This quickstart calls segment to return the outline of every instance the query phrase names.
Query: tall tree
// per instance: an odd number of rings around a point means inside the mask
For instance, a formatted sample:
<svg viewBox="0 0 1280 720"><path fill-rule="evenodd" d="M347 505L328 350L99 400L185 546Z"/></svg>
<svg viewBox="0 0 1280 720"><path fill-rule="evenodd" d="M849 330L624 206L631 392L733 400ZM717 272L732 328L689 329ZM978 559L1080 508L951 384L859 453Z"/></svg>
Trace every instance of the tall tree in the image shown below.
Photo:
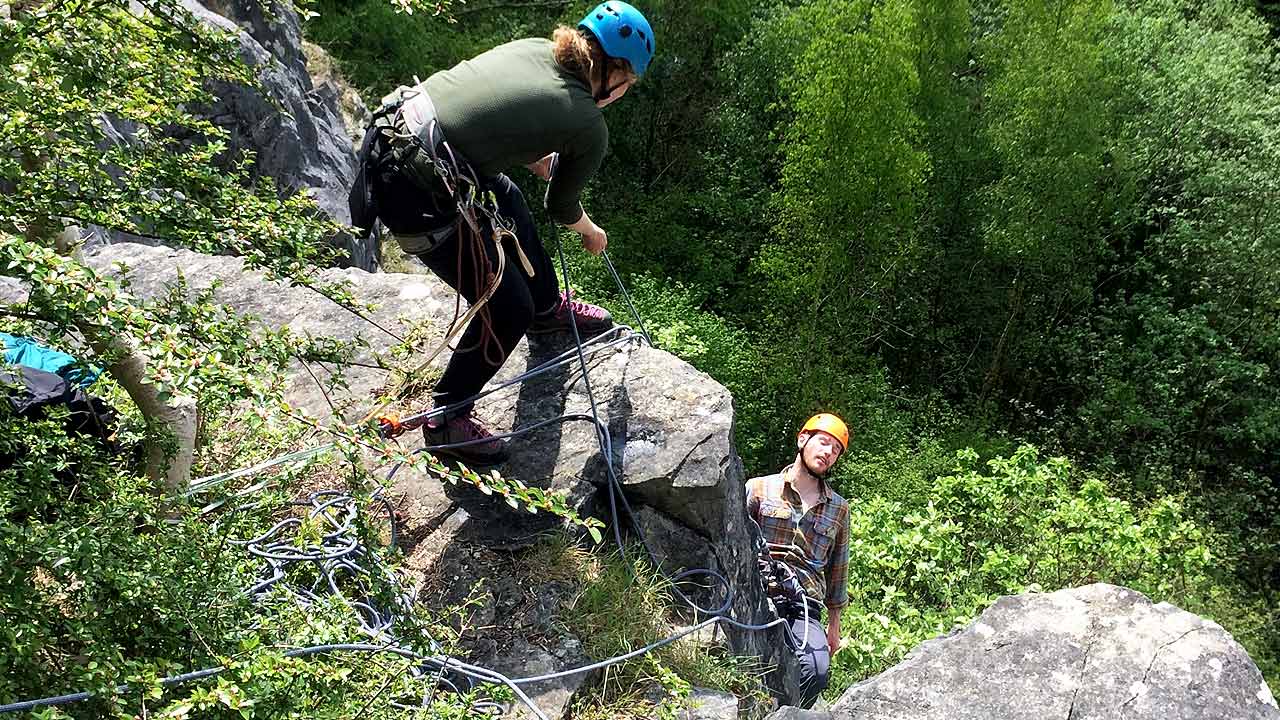
<svg viewBox="0 0 1280 720"><path fill-rule="evenodd" d="M1001 28L990 40L987 54L992 75L985 92L983 110L985 131L995 165L996 179L981 190L983 240L986 259L996 271L989 279L1004 296L1004 307L992 318L998 326L987 327L986 362L980 400L988 398L1029 361L1022 348L1037 346L1039 329L1055 324L1064 309L1086 297L1099 260L1106 249L1107 225L1116 190L1107 186L1110 162L1106 138L1116 121L1113 82L1103 62L1107 25L1112 9L1110 0L1032 0L1009 4Z"/></svg>
<svg viewBox="0 0 1280 720"><path fill-rule="evenodd" d="M781 185L773 201L778 215L777 240L760 250L755 269L766 281L761 310L776 331L773 353L782 363L799 406L831 401L831 373L837 368L856 368L863 348L874 341L874 321L895 279L913 259L915 235L913 226L928 169L928 159L920 144L920 119L915 110L920 83L916 63L915 4L901 0L874 2L855 1L806 5L786 16L780 30L801 40L793 67L782 75L781 88L793 114L782 135Z"/></svg>

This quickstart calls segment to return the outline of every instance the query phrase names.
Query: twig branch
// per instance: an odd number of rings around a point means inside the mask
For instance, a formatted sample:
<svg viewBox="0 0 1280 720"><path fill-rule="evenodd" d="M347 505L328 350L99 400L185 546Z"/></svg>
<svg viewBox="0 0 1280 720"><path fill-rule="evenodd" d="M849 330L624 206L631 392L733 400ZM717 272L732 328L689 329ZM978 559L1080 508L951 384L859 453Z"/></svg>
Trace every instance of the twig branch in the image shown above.
<svg viewBox="0 0 1280 720"><path fill-rule="evenodd" d="M358 719L364 716L366 712L377 698L381 696L395 679L399 677L415 663L411 660L407 660L402 668L397 672L390 672L386 674L386 678L381 685L368 699L355 715L354 718Z"/></svg>

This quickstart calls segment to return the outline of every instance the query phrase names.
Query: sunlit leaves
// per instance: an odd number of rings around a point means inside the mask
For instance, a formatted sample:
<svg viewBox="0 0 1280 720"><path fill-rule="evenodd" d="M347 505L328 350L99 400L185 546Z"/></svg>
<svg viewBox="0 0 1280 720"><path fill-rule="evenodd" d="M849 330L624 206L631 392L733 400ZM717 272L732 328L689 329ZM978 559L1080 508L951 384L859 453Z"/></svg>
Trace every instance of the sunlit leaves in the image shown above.
<svg viewBox="0 0 1280 720"><path fill-rule="evenodd" d="M844 627L853 642L832 661L843 684L860 679L897 661L918 642L966 623L998 596L1032 589L1049 591L1097 582L1120 584L1186 604L1204 601L1213 587L1211 537L1189 518L1180 500L1164 496L1144 506L1118 498L1100 478L1080 475L1065 458L1040 459L1037 449L1025 445L1008 457L996 458L980 469L974 451L958 453L955 472L939 478L926 497L911 506L878 498L851 505L850 606L844 613Z"/></svg>

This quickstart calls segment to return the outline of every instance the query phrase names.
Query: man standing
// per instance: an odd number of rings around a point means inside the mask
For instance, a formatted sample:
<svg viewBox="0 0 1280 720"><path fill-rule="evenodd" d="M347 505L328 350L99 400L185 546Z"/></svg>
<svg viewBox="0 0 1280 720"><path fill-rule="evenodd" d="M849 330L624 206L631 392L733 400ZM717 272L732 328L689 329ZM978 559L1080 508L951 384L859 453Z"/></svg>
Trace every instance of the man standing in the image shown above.
<svg viewBox="0 0 1280 720"><path fill-rule="evenodd" d="M821 413L807 420L797 437L797 452L794 462L779 473L750 479L746 485L747 512L759 527L769 550L769 561L762 561L762 571L769 580L768 592L780 615L788 619L788 642L801 660L802 704L808 707L828 685L830 656L840 648L840 614L848 602L847 589L849 503L831 489L824 480L849 443L849 432L844 422L833 414ZM824 607L827 615L825 628L821 619Z"/></svg>

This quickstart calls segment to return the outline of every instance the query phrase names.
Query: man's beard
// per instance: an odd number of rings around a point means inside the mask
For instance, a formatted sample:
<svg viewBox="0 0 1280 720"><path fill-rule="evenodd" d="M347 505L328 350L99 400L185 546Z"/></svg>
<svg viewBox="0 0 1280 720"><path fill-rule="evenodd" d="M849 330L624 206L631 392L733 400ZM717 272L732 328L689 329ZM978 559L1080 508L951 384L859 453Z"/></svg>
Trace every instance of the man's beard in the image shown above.
<svg viewBox="0 0 1280 720"><path fill-rule="evenodd" d="M831 471L834 465L834 463L828 466L825 471L819 471L813 468L802 452L801 455L801 462L805 469L813 476L824 481Z"/></svg>

